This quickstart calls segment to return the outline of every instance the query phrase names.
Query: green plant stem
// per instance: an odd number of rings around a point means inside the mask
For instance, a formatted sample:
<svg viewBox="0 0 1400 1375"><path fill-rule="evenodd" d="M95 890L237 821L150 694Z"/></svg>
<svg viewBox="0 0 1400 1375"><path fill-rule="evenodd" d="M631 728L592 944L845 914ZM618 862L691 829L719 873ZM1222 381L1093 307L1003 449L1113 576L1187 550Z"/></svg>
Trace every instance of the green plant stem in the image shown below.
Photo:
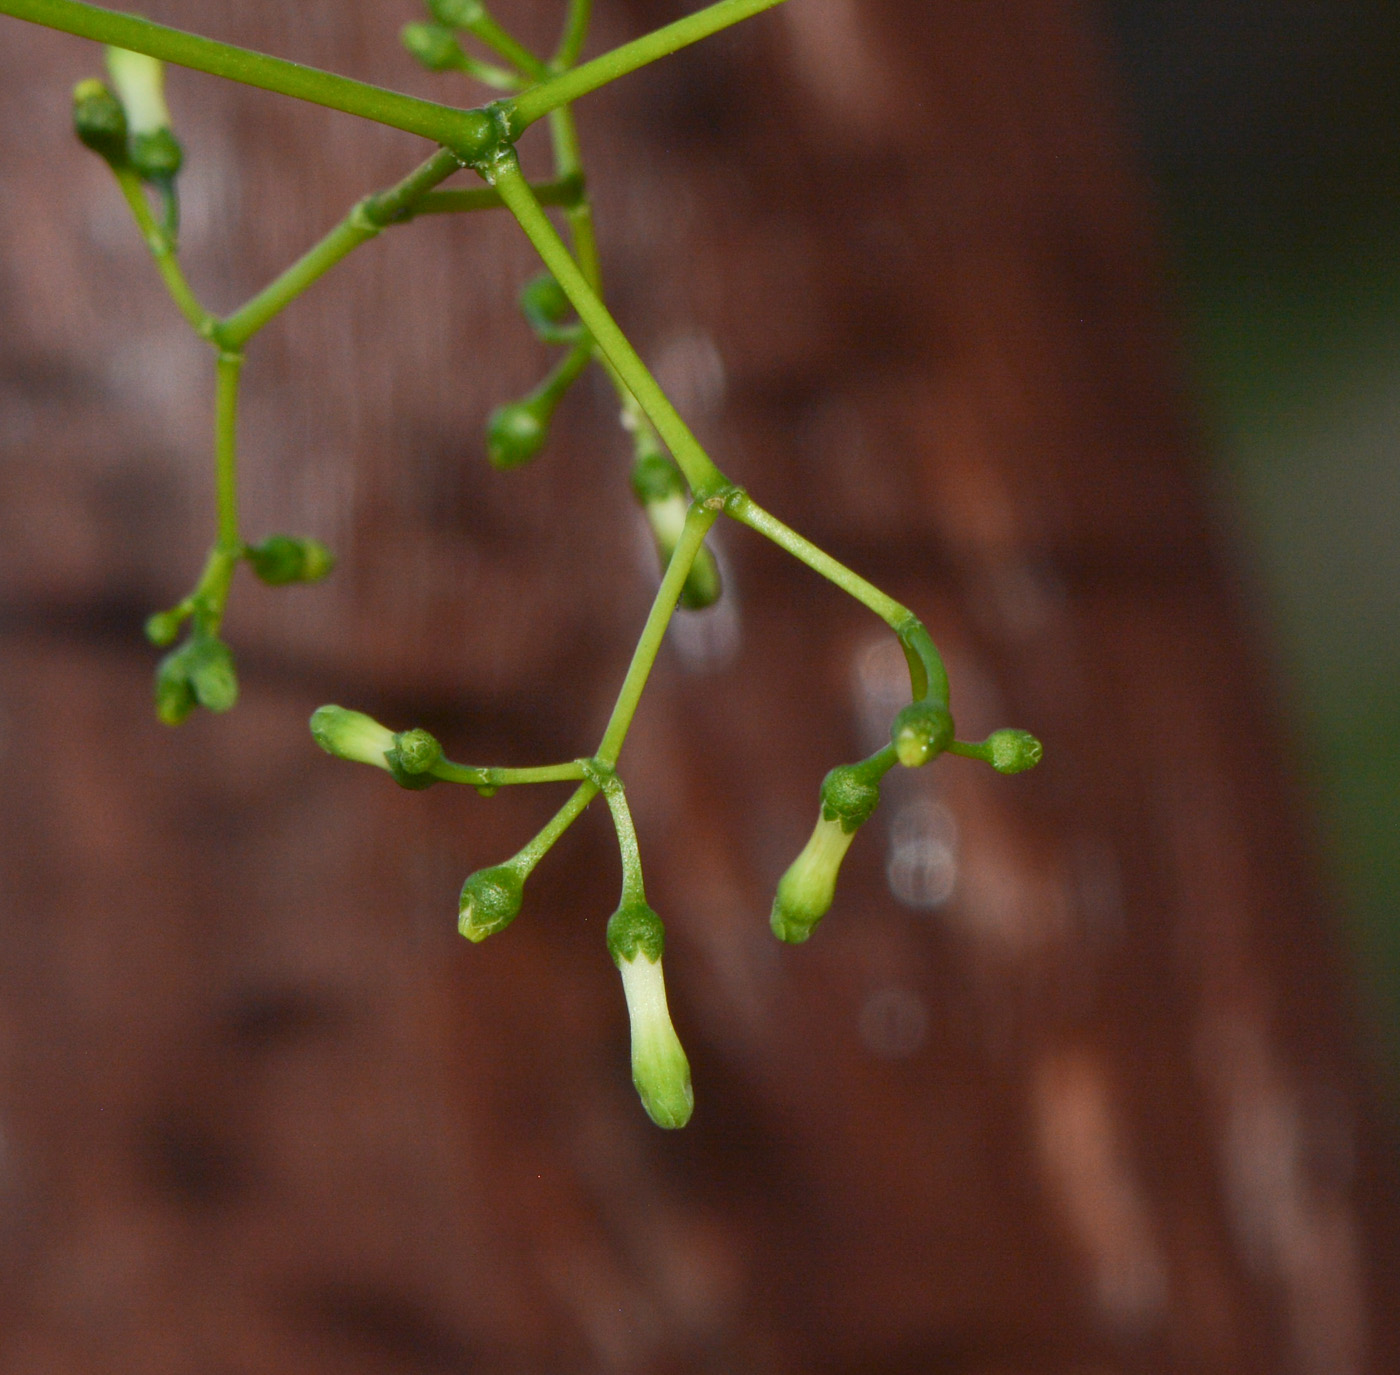
<svg viewBox="0 0 1400 1375"><path fill-rule="evenodd" d="M423 215L471 212L505 207L498 191L488 185L468 188L430 191L404 210L393 223L404 223ZM582 184L578 178L566 177L531 184L532 190L542 205L570 207L577 203L583 193Z"/></svg>
<svg viewBox="0 0 1400 1375"><path fill-rule="evenodd" d="M613 775L603 789L605 800L611 813L618 840L623 875L620 905L646 901L639 844L622 782Z"/></svg>
<svg viewBox="0 0 1400 1375"><path fill-rule="evenodd" d="M591 0L570 0L566 21L557 50L549 65L555 72L571 68L577 61L586 38L590 18Z"/></svg>
<svg viewBox="0 0 1400 1375"><path fill-rule="evenodd" d="M694 501L688 511L684 527L657 591L596 755L606 765L615 765L665 633L692 565L706 535L719 513L715 508Z"/></svg>
<svg viewBox="0 0 1400 1375"><path fill-rule="evenodd" d="M383 227L405 216L414 203L462 165L454 153L441 148L402 181L386 191L371 195L358 202L338 225L266 287L216 326L213 338L224 347L239 348L282 309L363 242L377 235Z"/></svg>
<svg viewBox="0 0 1400 1375"><path fill-rule="evenodd" d="M527 49L488 14L484 14L469 30L475 37L498 54L517 71L538 81L549 75L547 65Z"/></svg>
<svg viewBox="0 0 1400 1375"><path fill-rule="evenodd" d="M566 210L571 236L573 255L585 279L596 294L602 295L601 267L594 226L591 202L586 193L580 146L572 107L561 106L551 112L549 117L556 176L563 179L576 179L581 193Z"/></svg>
<svg viewBox="0 0 1400 1375"><path fill-rule="evenodd" d="M191 327L204 338L211 337L217 323L216 318L202 306L189 285L178 260L176 248L169 234L156 220L146 199L144 183L139 175L129 168L114 169L117 181L169 294Z"/></svg>
<svg viewBox="0 0 1400 1375"><path fill-rule="evenodd" d="M778 0L723 0L550 79L504 102L514 138L544 114L637 69L782 2ZM2 4L16 0L0 0Z"/></svg>
<svg viewBox="0 0 1400 1375"><path fill-rule="evenodd" d="M545 827L513 857L510 863L521 866L522 876L527 876L559 838L586 808L599 791L598 783L585 779Z"/></svg>
<svg viewBox="0 0 1400 1375"><path fill-rule="evenodd" d="M238 394L243 358L241 353L226 351L220 353L217 361L215 434L218 547L239 557L243 547L239 531L238 510L236 431Z"/></svg>
<svg viewBox="0 0 1400 1375"><path fill-rule="evenodd" d="M456 764L446 760L441 760L428 771L437 779L479 787L494 788L504 786L580 780L585 777L584 765L579 761L550 765L518 768L500 767L481 767Z"/></svg>
<svg viewBox="0 0 1400 1375"><path fill-rule="evenodd" d="M459 110L159 24L140 17L103 8L77 0L0 0L0 13L144 54L180 65L359 116L474 154L496 137L477 110Z"/></svg>
<svg viewBox="0 0 1400 1375"><path fill-rule="evenodd" d="M765 536L855 598L897 631L913 615L908 609L763 509L746 494L740 493L729 499L725 508L727 514Z"/></svg>
<svg viewBox="0 0 1400 1375"><path fill-rule="evenodd" d="M573 305L603 354L607 357L658 430L696 495L709 494L726 486L726 479L706 454L585 277L522 176L513 151L506 152L491 165L488 176Z"/></svg>

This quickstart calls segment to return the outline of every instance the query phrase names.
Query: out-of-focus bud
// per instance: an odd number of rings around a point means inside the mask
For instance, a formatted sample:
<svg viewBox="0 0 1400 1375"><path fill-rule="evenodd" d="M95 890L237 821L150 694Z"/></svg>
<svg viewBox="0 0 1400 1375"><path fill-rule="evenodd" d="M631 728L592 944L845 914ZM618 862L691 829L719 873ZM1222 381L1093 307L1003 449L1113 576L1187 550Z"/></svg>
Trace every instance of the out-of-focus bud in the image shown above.
<svg viewBox="0 0 1400 1375"><path fill-rule="evenodd" d="M157 667L155 692L157 715L165 724L176 725L183 721L197 703L213 712L226 712L236 705L238 686L232 654L227 645L216 637L197 629L190 639L162 659Z"/></svg>
<svg viewBox="0 0 1400 1375"><path fill-rule="evenodd" d="M387 755L395 746L395 734L366 714L331 704L318 707L310 719L310 729L314 739L325 751L339 758L371 765L393 772Z"/></svg>
<svg viewBox="0 0 1400 1375"><path fill-rule="evenodd" d="M440 71L452 69L461 65L463 54L451 30L439 24L412 22L405 25L400 32L401 43L408 53L429 70Z"/></svg>
<svg viewBox="0 0 1400 1375"><path fill-rule="evenodd" d="M815 926L831 907L840 866L854 838L855 828L846 830L840 820L823 815L819 819L807 843L780 880L770 915L770 926L778 938L790 943L801 943L807 940Z"/></svg>
<svg viewBox="0 0 1400 1375"><path fill-rule="evenodd" d="M486 9L482 0L428 0L428 8L438 22L451 28L469 30L475 27L486 15Z"/></svg>
<svg viewBox="0 0 1400 1375"><path fill-rule="evenodd" d="M574 343L582 334L582 325L572 318L573 308L562 288L552 274L546 272L529 280L520 292L519 302L523 315L538 338L543 342L553 344Z"/></svg>
<svg viewBox="0 0 1400 1375"><path fill-rule="evenodd" d="M155 684L155 701L157 718L166 725L175 726L180 724L189 716L196 704L194 693L182 665L173 663L168 656L158 665Z"/></svg>
<svg viewBox="0 0 1400 1375"><path fill-rule="evenodd" d="M662 569L668 564L682 533L688 509L687 488L683 477L674 462L658 449L639 444L640 451L631 472L631 485L650 526ZM679 598L679 604L687 610L699 610L713 605L721 596L722 586L718 566L710 550L702 546L695 557Z"/></svg>
<svg viewBox="0 0 1400 1375"><path fill-rule="evenodd" d="M325 577L334 567L335 559L330 550L318 540L274 533L258 544L246 547L245 555L256 576L267 585L283 585L301 582L315 582Z"/></svg>
<svg viewBox="0 0 1400 1375"><path fill-rule="evenodd" d="M169 646L177 638L181 628L190 613L187 608L177 607L154 613L146 620L144 629L147 639L152 643L159 646Z"/></svg>
<svg viewBox="0 0 1400 1375"><path fill-rule="evenodd" d="M1013 728L1004 728L991 733L986 742L989 761L997 771L1006 774L1020 773L1035 767L1043 758L1043 747L1040 741L1028 732Z"/></svg>
<svg viewBox="0 0 1400 1375"><path fill-rule="evenodd" d="M609 920L607 934L609 948L621 974L629 1014L633 1081L648 1116L660 1127L672 1129L684 1126L693 1112L693 1096L689 1064L673 1026L668 1009L661 960L664 944L664 930L658 916L644 901L630 901L621 906Z"/></svg>
<svg viewBox="0 0 1400 1375"><path fill-rule="evenodd" d="M488 459L497 470L507 470L522 466L537 456L546 443L554 404L549 397L535 395L505 404L495 409L488 420L486 434Z"/></svg>
<svg viewBox="0 0 1400 1375"><path fill-rule="evenodd" d="M515 866L506 864L477 871L468 877L462 888L459 903L459 933L474 942L479 942L507 926L520 911L523 901L523 876Z"/></svg>
<svg viewBox="0 0 1400 1375"><path fill-rule="evenodd" d="M953 722L947 708L932 702L921 701L912 703L898 713L892 726L891 737L900 763L907 767L919 767L945 751L953 739L954 729Z"/></svg>
<svg viewBox="0 0 1400 1375"><path fill-rule="evenodd" d="M170 182L179 171L183 158L182 150L171 129L171 121L164 95L164 68L159 59L109 46L106 50L108 68L124 111L130 136L129 157L131 165L144 177L151 181Z"/></svg>
<svg viewBox="0 0 1400 1375"><path fill-rule="evenodd" d="M121 104L102 82L94 78L79 82L73 90L73 117L75 133L83 144L101 156L114 168L125 166L128 160L128 129L126 116Z"/></svg>
<svg viewBox="0 0 1400 1375"><path fill-rule="evenodd" d="M820 792L823 818L839 823L846 833L852 833L869 818L878 805L881 796L878 776L871 778L869 764L840 765L830 770L823 780Z"/></svg>

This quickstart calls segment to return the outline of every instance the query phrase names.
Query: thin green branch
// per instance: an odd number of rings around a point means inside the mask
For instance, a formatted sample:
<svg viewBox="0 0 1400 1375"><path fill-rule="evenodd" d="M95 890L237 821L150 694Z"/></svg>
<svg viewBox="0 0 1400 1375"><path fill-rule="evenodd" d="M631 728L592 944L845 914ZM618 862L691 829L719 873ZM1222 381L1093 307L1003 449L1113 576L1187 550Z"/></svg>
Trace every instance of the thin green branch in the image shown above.
<svg viewBox="0 0 1400 1375"><path fill-rule="evenodd" d="M586 38L590 18L591 0L570 0L569 8L559 45L549 65L555 70L562 70L572 67L577 61Z"/></svg>
<svg viewBox="0 0 1400 1375"><path fill-rule="evenodd" d="M488 185L468 188L430 191L401 213L394 223L403 223L424 215L472 212L505 207L498 191ZM583 193L583 183L579 177L561 177L549 181L531 183L531 188L541 205L571 207L578 203Z"/></svg>
<svg viewBox="0 0 1400 1375"><path fill-rule="evenodd" d="M611 813L618 840L623 875L620 906L646 902L639 843L622 782L613 775L603 789L604 797Z"/></svg>
<svg viewBox="0 0 1400 1375"><path fill-rule="evenodd" d="M615 764L627 734L666 630L692 565L708 531L718 516L718 510L697 502L691 505L681 534L656 594L595 758L609 765Z"/></svg>
<svg viewBox="0 0 1400 1375"><path fill-rule="evenodd" d="M137 16L102 8L79 0L0 0L0 13L147 55L183 66L349 113L425 137L475 156L496 139L494 122L480 110L459 110L159 24Z"/></svg>
<svg viewBox="0 0 1400 1375"><path fill-rule="evenodd" d="M198 300L183 273L170 235L156 220L146 199L144 183L139 175L130 168L114 169L117 181L170 296L193 329L203 337L211 337L216 325L216 319Z"/></svg>
<svg viewBox="0 0 1400 1375"><path fill-rule="evenodd" d="M508 150L494 161L489 171L493 184L568 297L586 328L656 427L697 496L726 487L726 479L704 451L583 274L524 179L513 151Z"/></svg>
<svg viewBox="0 0 1400 1375"><path fill-rule="evenodd" d="M721 0L713 5L615 49L529 89L502 103L509 114L511 132L516 136L548 112L637 69L782 2L778 0Z"/></svg>
<svg viewBox="0 0 1400 1375"><path fill-rule="evenodd" d="M242 551L238 514L236 429L238 396L243 356L240 352L220 352L217 363L215 438L218 548L237 557Z"/></svg>
<svg viewBox="0 0 1400 1375"><path fill-rule="evenodd" d="M429 772L440 780L483 788L580 780L585 777L584 765L578 760L559 764L516 768L491 766L483 767L457 764L444 759L433 765Z"/></svg>
<svg viewBox="0 0 1400 1375"><path fill-rule="evenodd" d="M579 815L583 812L599 791L598 783L585 779L543 829L514 856L510 863L520 865L523 876L527 876Z"/></svg>
<svg viewBox="0 0 1400 1375"><path fill-rule="evenodd" d="M468 30L478 39L493 50L517 71L538 81L548 76L548 69L543 62L496 22L488 13L484 12Z"/></svg>

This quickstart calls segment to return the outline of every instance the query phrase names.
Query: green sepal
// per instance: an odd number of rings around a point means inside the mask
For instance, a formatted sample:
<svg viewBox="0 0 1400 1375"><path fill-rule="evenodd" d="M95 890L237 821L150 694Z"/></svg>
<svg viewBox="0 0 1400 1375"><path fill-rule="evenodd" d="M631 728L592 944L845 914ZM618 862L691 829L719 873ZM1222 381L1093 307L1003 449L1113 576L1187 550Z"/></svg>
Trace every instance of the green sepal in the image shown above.
<svg viewBox="0 0 1400 1375"><path fill-rule="evenodd" d="M428 10L438 22L451 28L469 30L479 24L487 15L486 8L481 0L428 0Z"/></svg>
<svg viewBox="0 0 1400 1375"><path fill-rule="evenodd" d="M145 180L158 183L169 183L178 175L183 162L183 149L171 130L167 127L133 134L130 140L129 163Z"/></svg>
<svg viewBox="0 0 1400 1375"><path fill-rule="evenodd" d="M612 915L607 923L606 936L608 947L614 961L619 967L634 960L640 955L653 962L660 960L664 952L665 938L664 927L657 913L643 900L624 901Z"/></svg>
<svg viewBox="0 0 1400 1375"><path fill-rule="evenodd" d="M866 769L861 764L836 766L823 779L820 791L822 817L828 820L839 822L844 833L851 834L870 817L878 805L881 794L879 782L868 777Z"/></svg>
<svg viewBox="0 0 1400 1375"><path fill-rule="evenodd" d="M449 70L461 66L464 55L451 29L438 24L422 22L412 22L404 25L400 33L401 43L408 53L430 71Z"/></svg>
<svg viewBox="0 0 1400 1375"><path fill-rule="evenodd" d="M312 538L273 534L258 544L247 546L244 554L255 575L265 584L273 586L320 581L335 567L335 557L324 544Z"/></svg>
<svg viewBox="0 0 1400 1375"><path fill-rule="evenodd" d="M891 730L891 737L899 762L906 767L920 767L946 750L953 740L954 726L950 712L942 704L925 700L909 704L896 715Z"/></svg>
<svg viewBox="0 0 1400 1375"><path fill-rule="evenodd" d="M997 771L1004 774L1014 774L1026 771L1040 763L1043 756L1043 746L1038 739L1026 731L1013 728L1003 728L992 733L985 742L988 760Z"/></svg>
<svg viewBox="0 0 1400 1375"><path fill-rule="evenodd" d="M480 870L470 875L463 885L459 901L459 932L472 942L478 942L503 929L515 918L522 906L524 877L515 866L508 864Z"/></svg>
<svg viewBox="0 0 1400 1375"><path fill-rule="evenodd" d="M528 397L524 399L507 403L495 409L489 418L486 430L487 455L492 466L503 471L523 466L537 456L547 442L553 405L548 398Z"/></svg>
<svg viewBox="0 0 1400 1375"><path fill-rule="evenodd" d="M583 334L583 326L575 319L571 319L573 308L562 288L552 274L546 272L529 280L520 291L519 303L523 316L540 341L551 344L570 344L576 342Z"/></svg>
<svg viewBox="0 0 1400 1375"><path fill-rule="evenodd" d="M391 773L400 786L412 790L423 790L440 780L428 772L442 757L442 747L435 737L421 727L393 735L393 746L385 754Z"/></svg>
<svg viewBox="0 0 1400 1375"><path fill-rule="evenodd" d="M75 134L84 145L102 157L115 169L128 164L128 126L125 112L120 102L101 80L90 78L78 83L73 90L73 120Z"/></svg>

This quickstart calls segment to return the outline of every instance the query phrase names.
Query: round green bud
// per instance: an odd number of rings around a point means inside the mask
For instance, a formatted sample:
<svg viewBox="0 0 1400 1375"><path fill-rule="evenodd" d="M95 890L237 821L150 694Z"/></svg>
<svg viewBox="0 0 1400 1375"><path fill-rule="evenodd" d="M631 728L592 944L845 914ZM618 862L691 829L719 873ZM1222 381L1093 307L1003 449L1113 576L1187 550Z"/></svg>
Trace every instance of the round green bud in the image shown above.
<svg viewBox="0 0 1400 1375"><path fill-rule="evenodd" d="M616 964L620 967L641 955L653 962L660 959L664 950L664 928L659 917L646 902L635 901L620 906L609 919L606 935L609 950Z"/></svg>
<svg viewBox="0 0 1400 1375"><path fill-rule="evenodd" d="M679 605L686 610L700 610L708 608L718 601L722 592L722 583L718 566L711 551L702 546L697 552L679 598Z"/></svg>
<svg viewBox="0 0 1400 1375"><path fill-rule="evenodd" d="M386 756L392 775L401 786L411 790L423 790L438 781L429 771L442 757L441 746L434 736L419 727L393 736L393 745Z"/></svg>
<svg viewBox="0 0 1400 1375"><path fill-rule="evenodd" d="M656 1125L669 1129L682 1128L690 1118L694 1103L689 1064L670 1018L660 957L653 959L639 948L635 957L618 962L630 1019L632 1079L646 1112Z"/></svg>
<svg viewBox="0 0 1400 1375"><path fill-rule="evenodd" d="M892 726L891 737L900 763L907 767L919 767L945 751L953 739L954 729L952 718L946 707L927 701L913 702L898 713Z"/></svg>
<svg viewBox="0 0 1400 1375"><path fill-rule="evenodd" d="M145 132L133 134L130 141L130 165L144 178L150 181L169 182L179 173L183 160L183 149L168 126Z"/></svg>
<svg viewBox="0 0 1400 1375"><path fill-rule="evenodd" d="M819 819L807 843L780 880L770 915L770 927L778 938L789 943L801 943L807 940L815 926L832 905L840 866L854 838L855 828L847 830L838 818L822 815Z"/></svg>
<svg viewBox="0 0 1400 1375"><path fill-rule="evenodd" d="M318 540L275 533L259 543L246 547L245 556L257 577L267 585L276 585L320 581L334 568L335 560L329 549Z"/></svg>
<svg viewBox="0 0 1400 1375"><path fill-rule="evenodd" d="M823 780L820 792L823 818L840 823L842 830L851 835L873 813L880 800L880 787L878 782L865 778L859 765L842 765L832 769Z"/></svg>
<svg viewBox="0 0 1400 1375"><path fill-rule="evenodd" d="M520 911L523 901L523 877L516 868L509 864L476 871L464 882L459 901L459 932L469 940L479 942L507 926Z"/></svg>
<svg viewBox="0 0 1400 1375"><path fill-rule="evenodd" d="M989 753L989 761L997 771L1006 774L1015 774L1034 768L1043 758L1043 747L1040 741L1028 732L1012 728L1005 728L993 732L986 742Z"/></svg>
<svg viewBox="0 0 1400 1375"><path fill-rule="evenodd" d="M483 0L428 0L428 9L438 22L451 28L462 29L472 29L487 15Z"/></svg>
<svg viewBox="0 0 1400 1375"><path fill-rule="evenodd" d="M238 694L238 686L232 653L228 646L216 637L197 634L181 652L186 655L186 671L190 685L199 704L214 712L226 712L235 705Z"/></svg>
<svg viewBox="0 0 1400 1375"><path fill-rule="evenodd" d="M526 400L508 403L497 408L489 418L486 433L488 460L498 470L507 470L522 466L538 455L548 438L547 414L539 403Z"/></svg>
<svg viewBox="0 0 1400 1375"><path fill-rule="evenodd" d="M309 724L313 737L322 749L339 758L372 765L392 772L387 756L396 741L393 733L366 714L331 704L320 706L312 715Z"/></svg>
<svg viewBox="0 0 1400 1375"><path fill-rule="evenodd" d="M450 70L460 64L463 54L451 30L438 24L419 22L405 24L400 33L403 48L426 68L433 71Z"/></svg>
<svg viewBox="0 0 1400 1375"><path fill-rule="evenodd" d="M187 718L196 705L195 695L176 652L161 661L157 668L155 683L155 702L158 719L167 725L177 726Z"/></svg>
<svg viewBox="0 0 1400 1375"><path fill-rule="evenodd" d="M564 291L552 274L547 272L529 280L520 291L519 302L522 312L535 334L545 343L572 343L579 335L583 326L571 319L573 307Z"/></svg>
<svg viewBox="0 0 1400 1375"><path fill-rule="evenodd" d="M630 475L632 489L638 500L646 506L676 497L685 498L687 491L685 480L675 462L664 453L654 448L638 454Z"/></svg>
<svg viewBox="0 0 1400 1375"><path fill-rule="evenodd" d="M83 144L101 156L114 168L126 165L128 158L128 131L126 115L122 105L100 80L88 79L76 84L73 93L73 117L75 133Z"/></svg>
<svg viewBox="0 0 1400 1375"><path fill-rule="evenodd" d="M173 643L189 613L179 607L154 613L146 620L144 629L147 639L152 643L159 646L167 646Z"/></svg>

